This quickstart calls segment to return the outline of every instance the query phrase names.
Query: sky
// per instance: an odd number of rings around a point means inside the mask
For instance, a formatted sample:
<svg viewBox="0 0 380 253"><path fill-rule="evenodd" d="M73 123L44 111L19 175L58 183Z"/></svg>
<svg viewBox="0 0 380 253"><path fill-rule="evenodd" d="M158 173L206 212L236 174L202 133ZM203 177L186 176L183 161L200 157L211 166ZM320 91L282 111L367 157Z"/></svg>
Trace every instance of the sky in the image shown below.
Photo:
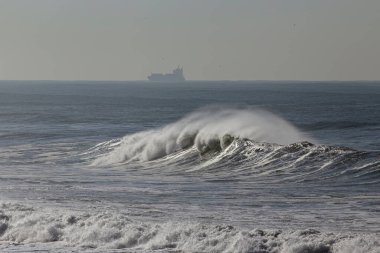
<svg viewBox="0 0 380 253"><path fill-rule="evenodd" d="M183 66L186 78L193 80L380 80L380 0L197 0L15 0L0 0L0 79L5 80L143 80L152 72L169 72L178 65Z"/></svg>

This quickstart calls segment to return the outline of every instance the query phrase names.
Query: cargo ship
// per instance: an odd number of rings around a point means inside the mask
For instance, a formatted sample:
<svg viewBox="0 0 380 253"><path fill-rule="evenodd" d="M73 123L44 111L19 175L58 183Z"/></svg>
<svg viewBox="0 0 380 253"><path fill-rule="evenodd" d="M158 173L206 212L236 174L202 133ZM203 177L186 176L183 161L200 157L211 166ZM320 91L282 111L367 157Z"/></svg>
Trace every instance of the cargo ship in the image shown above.
<svg viewBox="0 0 380 253"><path fill-rule="evenodd" d="M172 73L164 73L166 74L158 73L152 73L147 77L149 81L166 82L179 82L184 81L186 80L183 73L183 67L182 69L179 65L177 68L172 71Z"/></svg>

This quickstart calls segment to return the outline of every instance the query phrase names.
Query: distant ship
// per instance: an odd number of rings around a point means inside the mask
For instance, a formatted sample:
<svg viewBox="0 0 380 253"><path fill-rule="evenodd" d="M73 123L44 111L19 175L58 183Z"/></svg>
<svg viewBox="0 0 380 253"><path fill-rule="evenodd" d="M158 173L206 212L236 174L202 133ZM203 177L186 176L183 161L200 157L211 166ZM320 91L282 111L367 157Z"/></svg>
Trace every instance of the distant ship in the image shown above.
<svg viewBox="0 0 380 253"><path fill-rule="evenodd" d="M185 78L183 72L183 68L179 68L181 67L179 65L177 68L172 71L172 73L164 73L166 74L158 73L154 73L150 74L147 78L151 81L166 82L176 82L185 81Z"/></svg>

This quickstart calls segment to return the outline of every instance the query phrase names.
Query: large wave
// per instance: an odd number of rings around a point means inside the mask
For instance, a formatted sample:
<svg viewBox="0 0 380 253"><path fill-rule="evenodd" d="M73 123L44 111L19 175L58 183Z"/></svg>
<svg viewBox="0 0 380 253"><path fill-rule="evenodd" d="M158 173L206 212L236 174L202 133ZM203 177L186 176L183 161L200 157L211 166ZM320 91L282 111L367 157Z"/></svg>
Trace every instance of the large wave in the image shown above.
<svg viewBox="0 0 380 253"><path fill-rule="evenodd" d="M144 163L144 168L152 169L172 173L191 173L195 172L210 173L212 177L226 177L245 180L261 178L267 182L271 180L279 181L308 182L329 182L334 185L339 184L354 183L358 185L369 184L374 185L380 182L380 153L376 151L358 151L345 147L321 145L304 140L311 140L288 122L271 113L265 111L246 109L222 109L210 108L197 111L176 122L161 128L137 133L99 144L92 149L88 153L93 165L111 165L130 163L134 165Z"/></svg>
<svg viewBox="0 0 380 253"><path fill-rule="evenodd" d="M236 138L253 140L259 142L264 142L282 144L288 144L304 140L310 140L290 123L283 119L267 111L250 109L223 109L214 107L196 111L178 121L161 128L141 132L126 136L119 140L105 143L111 151L100 157L94 162L97 164L110 164L136 160L143 161L148 161L157 159L181 150L189 148L194 146L202 154L215 151L220 151L224 149ZM104 143L96 147L99 149L105 147ZM114 148L110 148L111 143Z"/></svg>

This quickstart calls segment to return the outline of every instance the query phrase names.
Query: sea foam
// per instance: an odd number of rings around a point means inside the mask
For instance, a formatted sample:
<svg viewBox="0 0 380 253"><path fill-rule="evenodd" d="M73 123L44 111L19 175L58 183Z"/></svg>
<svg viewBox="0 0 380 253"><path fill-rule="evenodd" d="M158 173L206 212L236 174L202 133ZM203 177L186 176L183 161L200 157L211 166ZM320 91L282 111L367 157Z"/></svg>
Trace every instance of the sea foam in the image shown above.
<svg viewBox="0 0 380 253"><path fill-rule="evenodd" d="M248 230L226 224L202 224L195 222L161 222L138 221L119 212L113 211L74 212L62 209L34 208L14 203L1 203L0 224L4 228L0 234L0 249L7 251L11 249L20 252L31 243L35 244L34 247L58 251L58 249L71 249L75 251L85 251L90 249L94 252L116 249L122 249L131 250L126 252L212 252L239 252L243 253L254 252L268 253L272 252L283 253L369 253L378 253L380 245L375 234L337 234L310 229L300 230L273 230L256 228Z"/></svg>

